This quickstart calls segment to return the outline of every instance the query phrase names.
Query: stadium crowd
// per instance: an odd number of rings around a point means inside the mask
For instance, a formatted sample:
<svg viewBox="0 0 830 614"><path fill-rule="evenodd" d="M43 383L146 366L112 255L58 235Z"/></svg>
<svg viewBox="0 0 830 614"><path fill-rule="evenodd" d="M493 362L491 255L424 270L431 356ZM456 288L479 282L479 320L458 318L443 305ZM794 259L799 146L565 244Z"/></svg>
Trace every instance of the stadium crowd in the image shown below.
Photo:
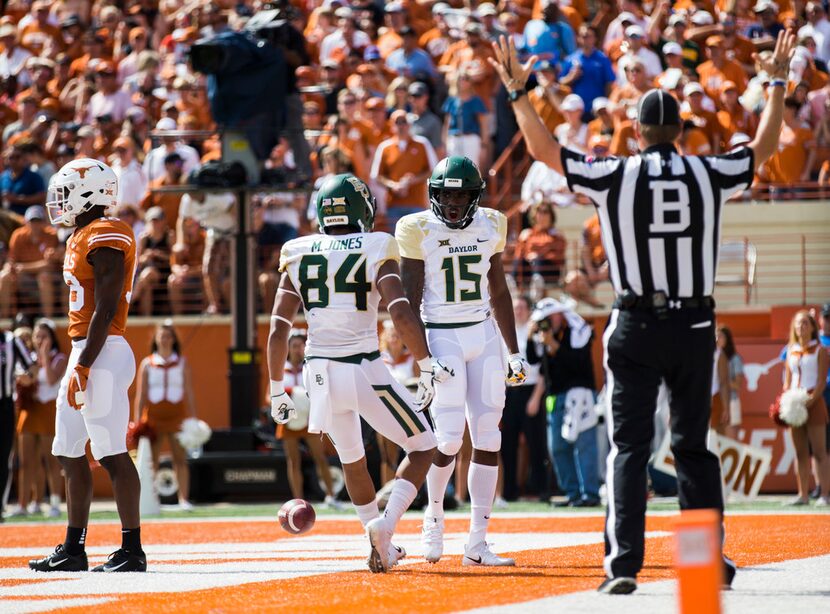
<svg viewBox="0 0 830 614"><path fill-rule="evenodd" d="M350 169L371 185L379 203L379 225L389 230L400 216L427 206L425 179L437 160L447 154L465 154L486 170L508 145L516 129L507 100L491 65L491 40L509 35L525 55L538 55L530 98L551 131L567 146L600 156L632 154L637 148L631 122L639 95L657 84L680 99L685 127L679 144L684 153L722 152L753 137L769 78L756 70L755 53L767 54L777 32L784 26L798 31L799 44L789 77L787 108L779 152L758 172L760 183L830 182L830 76L830 27L824 3L816 1L679 0L674 2L556 0L451 1L291 0L270 5L254 0L163 0L44 1L8 0L0 22L0 127L2 131L2 273L0 277L0 317L9 317L19 305L38 315L56 315L63 236L49 228L43 209L50 174L71 158L90 157L110 163L120 178L117 215L131 221L143 247L133 310L139 314L218 312L228 310L228 238L236 226L231 195L154 192L153 188L181 185L201 165L222 155L216 125L210 113L205 76L191 69L188 51L195 41L240 28L262 8L277 8L304 40L306 49L285 55L300 92L308 150L281 139L265 163L293 187L309 186L330 174ZM573 202L561 177L532 168L522 192L527 207L545 200L553 216L530 214L511 254L518 283L526 285L537 273L537 286L562 281L574 296L592 302L590 290L602 276L601 261L581 256L577 272L563 272L566 237L556 234L554 205ZM273 190L254 195L254 227L258 235L262 309L269 310L275 283L273 268L281 243L313 228L308 194Z"/></svg>
<svg viewBox="0 0 830 614"><path fill-rule="evenodd" d="M195 42L229 30L241 30L257 11L275 6L306 42L303 52L285 56L298 88L308 152L282 137L264 164L286 180L253 195L253 225L258 241L260 310L270 312L277 281L276 264L282 242L314 230L313 187L332 174L349 171L368 182L378 200L378 227L389 230L401 216L428 207L426 179L440 157L455 154L471 157L486 172L517 133L509 103L491 64L491 41L510 36L525 56L538 56L528 97L559 142L598 157L637 152L633 123L639 96L656 85L671 92L682 104L683 131L678 146L684 154L719 153L753 138L770 78L756 70L756 54L768 53L779 30L792 27L800 40L790 71L784 124L778 152L759 171L757 181L773 184L830 183L830 23L825 2L796 0L659 0L500 0L496 2L412 0L295 0L268 5L257 0L7 0L0 23L0 129L2 136L0 241L0 319L25 311L34 316L59 317L67 289L59 279L66 234L50 225L44 206L49 177L67 161L85 156L109 163L119 177L117 216L130 222L139 240L139 262L131 310L140 315L226 312L229 308L229 244L236 225L236 200L232 193L153 191L187 184L193 170L221 156L218 126L211 116L205 75L193 71L187 51ZM506 251L514 283L537 302L554 283L579 300L599 307L592 290L609 275L596 216L586 223L581 237L566 237L556 229L556 208L574 203L562 177L532 167L522 187L523 228ZM46 326L37 328L34 348L40 362L56 372L61 363ZM531 416L512 423L515 447L529 445L532 458L541 458ZM546 412L544 398L569 384L547 381L532 400L540 416ZM568 499L595 503L596 486L580 484ZM408 357L389 340L388 361L403 373ZM578 242L576 268L566 271L565 250ZM536 493L545 497L549 488L545 477L532 476ZM42 445L34 434L25 447L31 458ZM392 468L391 451L380 441L386 473ZM520 298L516 307L528 327L528 301ZM513 499L520 490L511 476L504 494ZM512 458L509 467L523 471L523 461ZM568 319L552 318L566 331ZM519 416L528 398L517 400Z"/></svg>

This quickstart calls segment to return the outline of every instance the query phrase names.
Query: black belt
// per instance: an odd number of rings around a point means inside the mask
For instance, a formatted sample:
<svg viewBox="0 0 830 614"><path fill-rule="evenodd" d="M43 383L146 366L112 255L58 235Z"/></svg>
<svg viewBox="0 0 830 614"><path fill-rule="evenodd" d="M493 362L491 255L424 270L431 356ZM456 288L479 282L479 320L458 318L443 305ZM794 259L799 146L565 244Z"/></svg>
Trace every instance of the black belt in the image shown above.
<svg viewBox="0 0 830 614"><path fill-rule="evenodd" d="M647 310L656 312L667 313L673 311L692 309L715 309L715 300L712 296L681 298L671 298L661 291L649 295L639 296L629 292L625 292L616 299L613 307L622 310Z"/></svg>

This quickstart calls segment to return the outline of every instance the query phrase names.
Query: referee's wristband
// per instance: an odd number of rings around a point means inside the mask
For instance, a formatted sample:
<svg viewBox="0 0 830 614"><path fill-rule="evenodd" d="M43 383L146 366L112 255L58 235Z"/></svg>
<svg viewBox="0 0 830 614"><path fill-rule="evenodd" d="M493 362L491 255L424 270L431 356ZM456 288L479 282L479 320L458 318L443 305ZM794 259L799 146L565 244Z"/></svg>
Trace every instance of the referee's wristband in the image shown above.
<svg viewBox="0 0 830 614"><path fill-rule="evenodd" d="M783 79L774 79L769 83L769 87L782 87L786 88L787 84L787 80Z"/></svg>

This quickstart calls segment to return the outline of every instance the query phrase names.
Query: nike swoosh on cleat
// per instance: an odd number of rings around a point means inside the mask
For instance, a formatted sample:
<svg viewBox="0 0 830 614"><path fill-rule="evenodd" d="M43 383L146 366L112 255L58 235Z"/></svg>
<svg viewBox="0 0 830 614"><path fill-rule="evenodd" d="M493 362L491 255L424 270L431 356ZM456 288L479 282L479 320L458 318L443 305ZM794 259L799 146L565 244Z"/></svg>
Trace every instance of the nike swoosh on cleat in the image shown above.
<svg viewBox="0 0 830 614"><path fill-rule="evenodd" d="M490 518L490 516L489 515L485 515L484 518L484 519L489 520Z"/></svg>
<svg viewBox="0 0 830 614"><path fill-rule="evenodd" d="M48 563L49 567L52 568L56 567L64 563L69 559L67 558L63 558L65 559L61 559L56 562L52 560L49 560Z"/></svg>
<svg viewBox="0 0 830 614"><path fill-rule="evenodd" d="M129 562L129 560L125 560L125 561L118 565L114 567L108 568L110 569L105 568L105 571L112 572L116 571L125 565Z"/></svg>
<svg viewBox="0 0 830 614"><path fill-rule="evenodd" d="M480 555L477 559L475 559L469 556L467 556L468 559L476 563L480 564L482 563L482 559Z"/></svg>

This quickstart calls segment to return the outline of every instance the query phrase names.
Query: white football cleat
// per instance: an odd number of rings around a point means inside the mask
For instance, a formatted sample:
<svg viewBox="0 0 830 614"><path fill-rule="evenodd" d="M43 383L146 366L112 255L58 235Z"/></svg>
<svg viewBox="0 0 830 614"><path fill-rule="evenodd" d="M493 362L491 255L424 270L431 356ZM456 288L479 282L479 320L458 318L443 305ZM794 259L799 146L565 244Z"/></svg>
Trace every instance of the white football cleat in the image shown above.
<svg viewBox="0 0 830 614"><path fill-rule="evenodd" d="M425 516L422 529L422 534L421 539L424 551L424 557L426 561L434 564L439 561L443 553L443 543L444 521L445 520L430 516Z"/></svg>
<svg viewBox="0 0 830 614"><path fill-rule="evenodd" d="M366 527L366 531L369 538L371 550L369 558L367 562L369 569L374 573L385 573L389 568L392 530L388 528L385 518L381 517L369 522Z"/></svg>
<svg viewBox="0 0 830 614"><path fill-rule="evenodd" d="M406 552L404 548L390 543L389 553L388 560L387 569L390 569L398 564L400 560L406 557Z"/></svg>
<svg viewBox="0 0 830 614"><path fill-rule="evenodd" d="M491 551L486 543L483 542L473 547L465 546L465 554L462 560L462 566L515 566L515 561L511 558L500 557Z"/></svg>

